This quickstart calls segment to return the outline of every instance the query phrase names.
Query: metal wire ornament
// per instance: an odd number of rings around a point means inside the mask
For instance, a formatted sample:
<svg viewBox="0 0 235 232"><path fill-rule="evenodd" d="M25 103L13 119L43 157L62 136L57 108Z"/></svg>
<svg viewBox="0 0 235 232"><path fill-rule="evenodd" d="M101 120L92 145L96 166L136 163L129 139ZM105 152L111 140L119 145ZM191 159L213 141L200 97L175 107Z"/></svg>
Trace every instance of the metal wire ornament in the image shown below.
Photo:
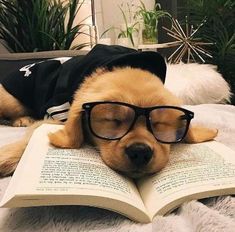
<svg viewBox="0 0 235 232"><path fill-rule="evenodd" d="M196 38L195 35L198 31L203 25L204 25L205 21L204 19L201 24L194 30L193 25L189 25L187 17L186 16L185 32L182 28L180 24L177 19L172 18L172 28L171 30L165 27L162 29L166 30L168 35L177 40L172 42L167 43L169 48L170 47L178 46L178 47L168 58L168 62L173 63L179 63L186 55L186 60L188 64L192 59L195 63L196 61L195 56L196 56L204 63L206 62L205 61L202 56L206 56L212 58L211 54L203 48L201 46L207 45L211 45L214 43L208 43L200 41L200 38Z"/></svg>

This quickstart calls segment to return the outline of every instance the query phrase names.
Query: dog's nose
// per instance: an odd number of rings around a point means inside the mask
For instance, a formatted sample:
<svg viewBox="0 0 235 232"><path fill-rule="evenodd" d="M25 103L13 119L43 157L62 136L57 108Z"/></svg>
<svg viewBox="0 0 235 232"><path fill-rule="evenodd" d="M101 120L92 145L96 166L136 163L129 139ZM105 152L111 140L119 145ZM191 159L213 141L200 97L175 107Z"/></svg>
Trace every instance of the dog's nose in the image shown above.
<svg viewBox="0 0 235 232"><path fill-rule="evenodd" d="M125 149L125 152L130 160L135 166L140 167L145 165L149 162L152 157L153 153L153 150L147 145L143 143L136 143L132 144Z"/></svg>

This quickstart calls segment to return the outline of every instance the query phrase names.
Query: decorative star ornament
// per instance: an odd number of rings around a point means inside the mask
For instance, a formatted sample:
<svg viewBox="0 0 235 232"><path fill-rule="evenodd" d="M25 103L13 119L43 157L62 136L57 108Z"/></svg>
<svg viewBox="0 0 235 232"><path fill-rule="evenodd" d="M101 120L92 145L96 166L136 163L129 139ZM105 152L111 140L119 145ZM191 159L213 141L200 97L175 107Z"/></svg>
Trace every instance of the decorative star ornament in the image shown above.
<svg viewBox="0 0 235 232"><path fill-rule="evenodd" d="M204 64L206 62L205 61L202 56L206 56L212 58L211 54L203 48L201 46L207 45L211 45L214 43L208 43L200 41L200 38L195 37L195 36L199 29L203 26L206 21L207 20L203 20L201 24L194 30L193 25L189 25L188 21L186 16L185 32L182 28L180 24L177 19L172 18L172 28L171 30L165 27L162 29L166 30L168 35L173 38L177 40L172 42L166 43L168 47L172 47L177 46L179 47L168 57L168 62L173 63L178 63L182 60L185 56L188 64L192 59L195 63L196 61L195 57L197 56Z"/></svg>

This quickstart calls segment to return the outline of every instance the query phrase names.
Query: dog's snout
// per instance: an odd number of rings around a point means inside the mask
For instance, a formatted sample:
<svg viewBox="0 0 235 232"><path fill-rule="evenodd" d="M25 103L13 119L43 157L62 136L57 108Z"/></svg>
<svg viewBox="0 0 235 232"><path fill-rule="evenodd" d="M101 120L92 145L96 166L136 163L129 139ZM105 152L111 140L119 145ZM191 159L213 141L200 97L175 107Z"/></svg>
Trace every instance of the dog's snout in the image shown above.
<svg viewBox="0 0 235 232"><path fill-rule="evenodd" d="M133 164L138 167L144 166L144 165L148 164L151 159L153 154L153 150L147 145L143 143L136 143L132 144L125 149L125 152L128 157L132 163Z"/></svg>

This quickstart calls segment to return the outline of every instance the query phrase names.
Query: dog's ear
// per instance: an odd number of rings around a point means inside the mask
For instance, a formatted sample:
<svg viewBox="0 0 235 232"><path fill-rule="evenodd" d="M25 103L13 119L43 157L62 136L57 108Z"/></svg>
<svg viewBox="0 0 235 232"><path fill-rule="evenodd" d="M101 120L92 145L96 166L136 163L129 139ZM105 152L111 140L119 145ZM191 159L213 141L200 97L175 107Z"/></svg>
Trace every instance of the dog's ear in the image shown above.
<svg viewBox="0 0 235 232"><path fill-rule="evenodd" d="M209 128L198 126L191 126L189 129L187 134L184 140L187 143L198 143L207 141L212 140L217 136L218 132L218 130L216 129Z"/></svg>
<svg viewBox="0 0 235 232"><path fill-rule="evenodd" d="M78 148L82 145L83 141L83 137L82 120L82 111L76 107L72 105L69 112L68 119L65 124L64 128L54 133L50 133L48 134L49 140L51 144L57 147L66 148Z"/></svg>

